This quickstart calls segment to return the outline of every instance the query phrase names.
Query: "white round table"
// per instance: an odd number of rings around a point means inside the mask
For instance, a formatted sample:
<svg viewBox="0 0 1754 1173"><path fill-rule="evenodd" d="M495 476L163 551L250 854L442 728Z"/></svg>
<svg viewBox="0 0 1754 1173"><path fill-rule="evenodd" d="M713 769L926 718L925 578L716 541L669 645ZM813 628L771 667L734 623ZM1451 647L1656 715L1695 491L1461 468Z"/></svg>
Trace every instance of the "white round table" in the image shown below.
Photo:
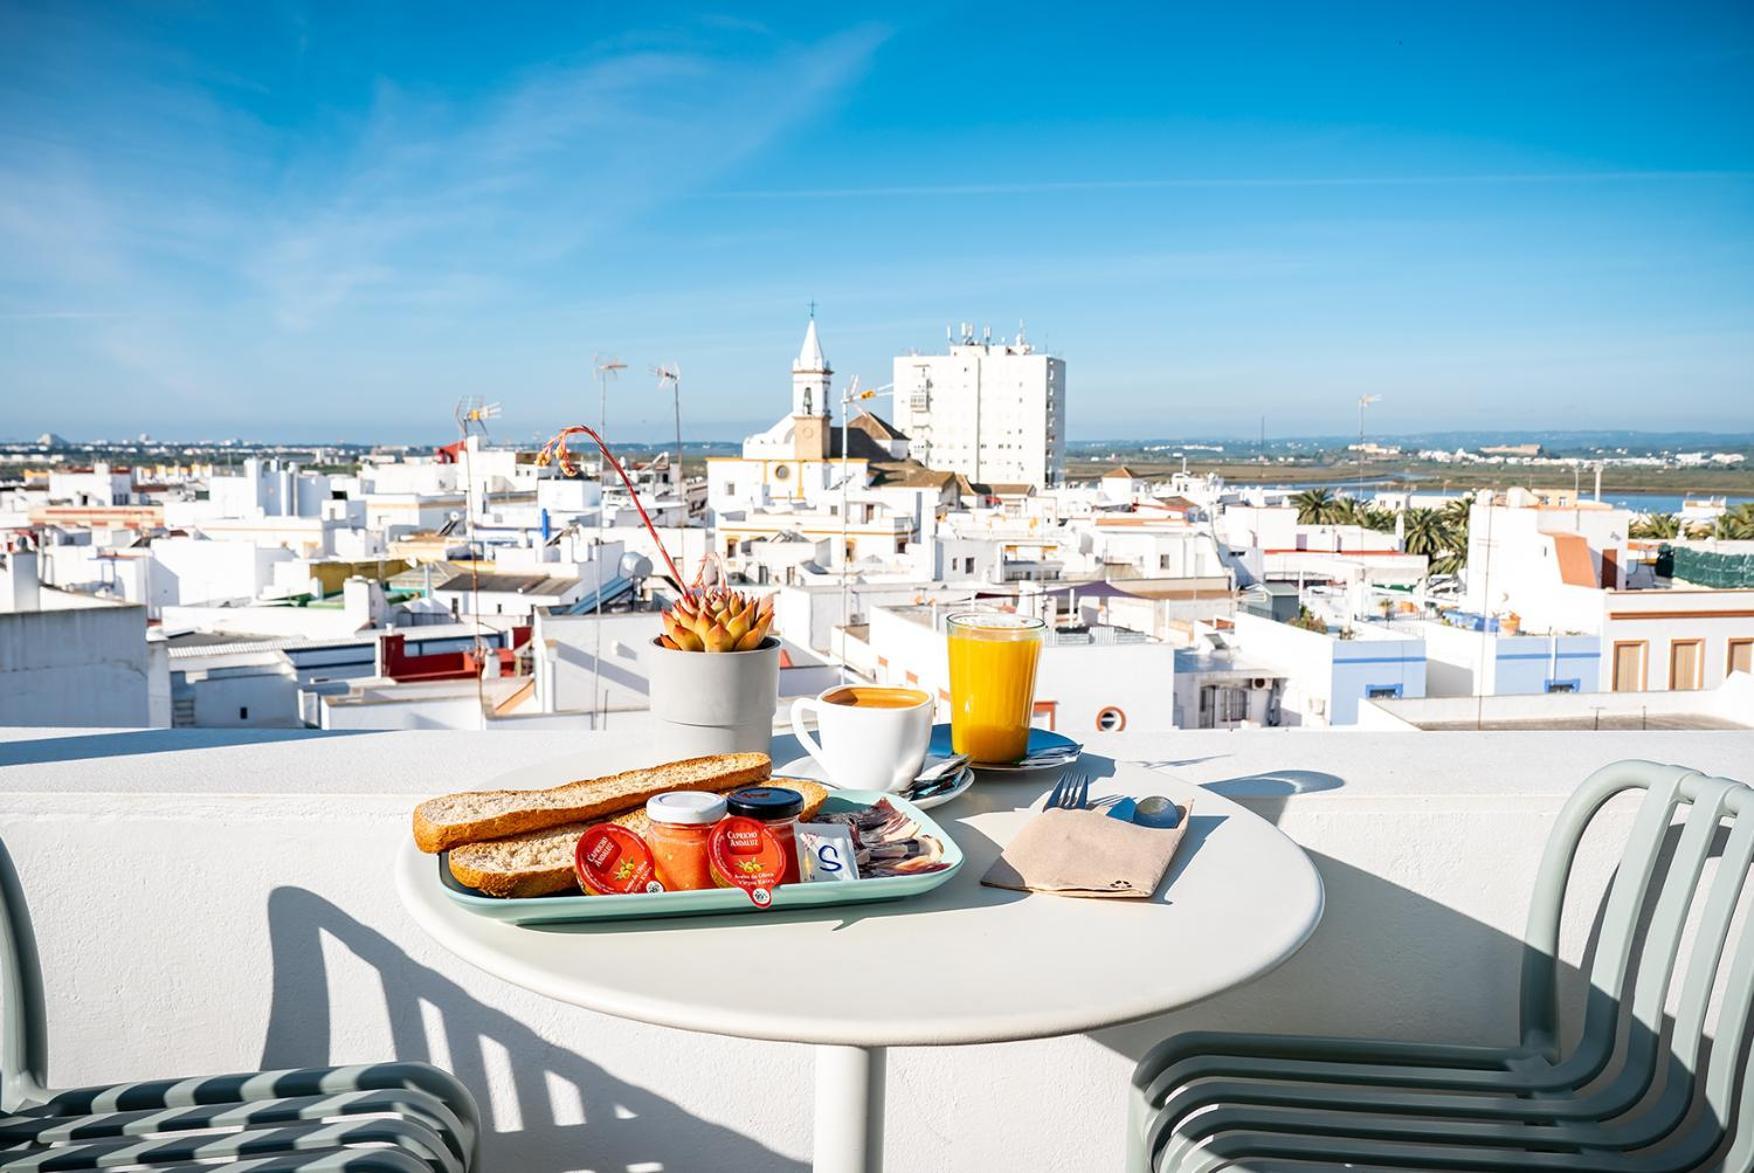
<svg viewBox="0 0 1754 1173"><path fill-rule="evenodd" d="M1318 873L1301 849L1263 819L1220 796L1155 771L1087 755L1077 768L1092 773L1091 796L1163 794L1193 805L1193 820L1164 884L1150 900L1065 898L985 887L979 879L1052 785L1053 775L986 774L968 794L930 813L961 846L967 861L952 881L923 896L900 902L802 911L580 925L518 927L471 915L443 895L433 858L405 844L395 867L400 896L417 923L443 946L487 973L558 1000L626 1019L726 1036L814 1044L817 1050L814 1164L817 1173L863 1173L881 1168L884 1047L1002 1042L1078 1033L1176 1010L1243 984L1282 964L1308 939L1320 919L1324 894ZM535 786L584 775L577 758L498 779L498 784ZM834 998L786 1000L774 990L805 990L811 970L834 975ZM776 974L784 981L701 981L701 974ZM912 1004L896 998L898 987L919 991ZM775 760L785 760L783 739L776 739Z"/></svg>

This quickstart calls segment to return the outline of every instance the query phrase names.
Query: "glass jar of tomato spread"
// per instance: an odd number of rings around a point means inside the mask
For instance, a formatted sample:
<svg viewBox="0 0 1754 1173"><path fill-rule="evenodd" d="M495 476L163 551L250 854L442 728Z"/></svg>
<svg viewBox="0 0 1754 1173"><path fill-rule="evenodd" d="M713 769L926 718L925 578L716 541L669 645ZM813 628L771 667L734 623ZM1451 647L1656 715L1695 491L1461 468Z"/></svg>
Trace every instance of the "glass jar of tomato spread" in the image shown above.
<svg viewBox="0 0 1754 1173"><path fill-rule="evenodd" d="M677 791L655 796L647 801L646 812L650 825L645 839L654 859L657 876L667 891L700 890L714 887L708 860L708 843L713 826L726 816L727 802L723 796L707 792Z"/></svg>
<svg viewBox="0 0 1754 1173"><path fill-rule="evenodd" d="M728 815L755 819L766 827L778 842L785 855L785 870L780 883L798 883L801 877L796 853L794 830L803 808L803 797L799 792L782 787L759 786L744 788L734 792L727 798Z"/></svg>

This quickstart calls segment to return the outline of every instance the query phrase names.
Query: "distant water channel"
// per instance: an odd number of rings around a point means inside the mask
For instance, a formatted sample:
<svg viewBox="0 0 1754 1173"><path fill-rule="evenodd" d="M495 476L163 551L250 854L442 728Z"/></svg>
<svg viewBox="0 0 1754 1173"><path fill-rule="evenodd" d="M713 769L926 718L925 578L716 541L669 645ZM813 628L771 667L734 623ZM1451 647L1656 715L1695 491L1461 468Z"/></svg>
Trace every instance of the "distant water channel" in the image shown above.
<svg viewBox="0 0 1754 1173"><path fill-rule="evenodd" d="M1604 491L1602 501L1639 513L1680 513L1684 501L1683 495L1641 491ZM1337 493L1351 494L1359 488L1359 482L1347 483L1321 482L1308 482L1263 486L1281 490L1300 491L1307 489L1328 489ZM1394 491L1411 487L1416 491L1433 491L1434 486L1408 486L1405 480L1377 480L1364 483L1363 487L1372 491ZM1725 501L1731 507L1754 500L1746 496L1728 495ZM1582 491L1586 500L1590 498L1590 489L1587 484ZM1455 489L1452 493L1459 495L1467 490Z"/></svg>

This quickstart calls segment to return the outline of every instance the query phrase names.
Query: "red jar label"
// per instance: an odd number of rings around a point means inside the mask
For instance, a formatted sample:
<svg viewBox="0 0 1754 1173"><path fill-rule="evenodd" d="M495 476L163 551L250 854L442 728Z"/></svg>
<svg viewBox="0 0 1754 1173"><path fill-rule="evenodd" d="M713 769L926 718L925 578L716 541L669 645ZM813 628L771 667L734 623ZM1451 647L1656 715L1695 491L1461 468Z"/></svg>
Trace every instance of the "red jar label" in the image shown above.
<svg viewBox="0 0 1754 1173"><path fill-rule="evenodd" d="M785 875L788 854L775 835L759 821L749 817L733 816L720 821L713 829L708 848L710 870L716 885L742 889L757 907L764 909L771 907L775 890Z"/></svg>
<svg viewBox="0 0 1754 1173"><path fill-rule="evenodd" d="M575 850L575 871L582 887L591 894L606 895L664 891L663 886L655 878L654 862L649 848L637 834L615 824L601 824L590 828L582 835Z"/></svg>

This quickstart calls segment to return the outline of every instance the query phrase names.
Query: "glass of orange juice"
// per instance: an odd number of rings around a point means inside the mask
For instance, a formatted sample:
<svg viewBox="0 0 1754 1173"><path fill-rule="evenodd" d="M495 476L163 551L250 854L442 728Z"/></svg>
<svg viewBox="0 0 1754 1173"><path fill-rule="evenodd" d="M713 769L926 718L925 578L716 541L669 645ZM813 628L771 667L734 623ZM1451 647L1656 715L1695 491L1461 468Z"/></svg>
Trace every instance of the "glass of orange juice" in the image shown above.
<svg viewBox="0 0 1754 1173"><path fill-rule="evenodd" d="M1040 619L1003 612L966 612L950 616L947 622L952 748L979 763L1006 764L1020 761L1027 753L1037 665L1046 627Z"/></svg>

